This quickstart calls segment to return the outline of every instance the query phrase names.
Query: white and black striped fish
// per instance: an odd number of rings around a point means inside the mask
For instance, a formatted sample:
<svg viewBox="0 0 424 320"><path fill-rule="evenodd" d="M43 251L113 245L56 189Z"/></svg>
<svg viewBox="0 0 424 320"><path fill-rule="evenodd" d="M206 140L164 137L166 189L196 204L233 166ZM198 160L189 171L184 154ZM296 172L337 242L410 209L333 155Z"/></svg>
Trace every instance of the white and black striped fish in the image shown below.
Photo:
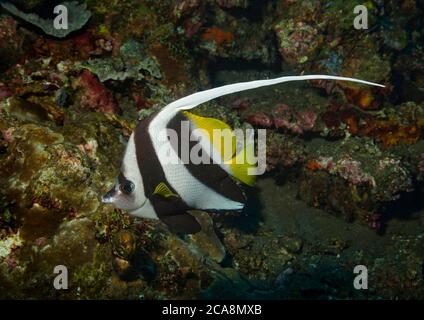
<svg viewBox="0 0 424 320"><path fill-rule="evenodd" d="M216 142L200 140L201 149L212 159L211 164L194 164L189 157L189 161L180 161L184 155L180 143L176 145L171 143L170 139L160 139L161 134L168 129L173 129L181 136L184 121L189 122L189 131L192 132L196 129L203 129L209 132L213 129L224 129L230 127L217 119L198 117L186 111L191 109L203 103L228 94L291 81L323 79L355 82L383 87L383 85L352 78L323 75L306 75L304 76L291 76L232 84L192 94L171 103L158 112L145 119L141 120L130 137L122 162L121 172L114 187L102 197L103 203L112 203L118 208L126 210L134 216L161 220L172 230L185 233L194 233L200 231L200 226L194 217L186 212L191 209L212 210L240 210L244 208L245 197L236 181L247 184L253 184L254 176L247 175L247 170L251 165L233 160L242 152L247 152L246 146L230 159L215 160L223 155L222 151L210 146ZM166 161L161 155L164 149L168 151ZM194 144L190 142L189 149L193 148Z"/></svg>

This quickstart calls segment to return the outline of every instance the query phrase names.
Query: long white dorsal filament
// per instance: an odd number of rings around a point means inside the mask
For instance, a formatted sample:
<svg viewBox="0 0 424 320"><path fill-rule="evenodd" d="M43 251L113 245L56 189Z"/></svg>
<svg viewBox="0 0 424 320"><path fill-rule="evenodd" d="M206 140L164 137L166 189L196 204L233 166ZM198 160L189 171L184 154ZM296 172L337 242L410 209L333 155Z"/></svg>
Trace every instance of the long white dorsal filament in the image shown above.
<svg viewBox="0 0 424 320"><path fill-rule="evenodd" d="M348 81L381 87L386 87L383 85L363 80L353 78L327 75L303 75L301 76L288 76L272 79L251 81L232 84L227 85L203 91L195 93L177 100L167 105L161 112L165 113L169 112L173 113L180 110L189 110L201 104L219 97L233 93L249 90L261 87L268 86L291 81L316 80L331 80Z"/></svg>

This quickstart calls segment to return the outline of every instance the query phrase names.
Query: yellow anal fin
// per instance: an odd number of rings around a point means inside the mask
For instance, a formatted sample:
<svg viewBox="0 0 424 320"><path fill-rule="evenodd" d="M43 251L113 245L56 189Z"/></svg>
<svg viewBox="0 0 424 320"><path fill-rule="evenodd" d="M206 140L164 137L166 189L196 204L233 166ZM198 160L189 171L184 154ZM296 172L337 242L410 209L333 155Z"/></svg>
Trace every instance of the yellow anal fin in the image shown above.
<svg viewBox="0 0 424 320"><path fill-rule="evenodd" d="M220 120L213 118L209 118L196 115L189 112L182 112L189 120L193 122L196 128L202 129L206 131L213 146L215 150L219 152L224 161L229 160L233 158L236 152L237 145L236 144L236 137L233 132L230 126L224 122Z"/></svg>
<svg viewBox="0 0 424 320"><path fill-rule="evenodd" d="M160 182L155 188L153 194L156 194L161 196L165 198L174 197L179 197L178 195L172 192L169 188L164 182Z"/></svg>
<svg viewBox="0 0 424 320"><path fill-rule="evenodd" d="M243 149L234 157L230 160L224 163L229 167L231 175L238 180L250 186L253 186L256 180L255 170L257 162L253 163L254 156L254 146L253 142L244 145Z"/></svg>

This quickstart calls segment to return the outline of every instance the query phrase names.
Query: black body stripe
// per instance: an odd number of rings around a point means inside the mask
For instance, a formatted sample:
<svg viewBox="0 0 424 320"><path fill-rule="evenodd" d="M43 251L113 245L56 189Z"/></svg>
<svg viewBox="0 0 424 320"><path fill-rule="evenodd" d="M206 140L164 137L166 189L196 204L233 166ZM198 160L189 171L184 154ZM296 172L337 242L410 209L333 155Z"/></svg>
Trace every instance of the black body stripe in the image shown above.
<svg viewBox="0 0 424 320"><path fill-rule="evenodd" d="M211 158L210 159L209 164L194 164L190 161L184 164L188 171L197 179L211 189L227 198L237 202L244 203L246 200L244 195L239 186L219 164L213 163ZM178 134L179 145L176 151L176 146L173 146L175 151L177 152L180 159L184 159L181 154L182 150L181 144L182 140L181 135L182 121L188 121L190 120L181 113L178 113L168 124L167 128L175 130ZM194 141L190 141L189 146L190 151L198 142ZM191 128L190 133L191 135Z"/></svg>
<svg viewBox="0 0 424 320"><path fill-rule="evenodd" d="M184 201L180 198L174 197L170 197L166 199L153 193L155 188L160 182L164 182L170 189L173 193L177 193L168 182L153 146L150 136L148 132L148 127L151 121L156 115L156 113L139 122L134 132L134 136L136 155L138 164L142 178L146 197L150 200L155 211L159 218L172 215L183 214L190 209Z"/></svg>

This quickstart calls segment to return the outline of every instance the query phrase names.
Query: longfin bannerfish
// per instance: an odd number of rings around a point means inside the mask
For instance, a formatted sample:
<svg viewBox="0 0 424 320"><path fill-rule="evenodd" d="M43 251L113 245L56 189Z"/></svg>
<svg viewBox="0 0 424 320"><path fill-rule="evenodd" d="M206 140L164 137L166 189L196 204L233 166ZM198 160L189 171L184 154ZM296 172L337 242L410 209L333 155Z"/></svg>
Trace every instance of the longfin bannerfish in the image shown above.
<svg viewBox="0 0 424 320"><path fill-rule="evenodd" d="M211 141L201 136L204 135L210 139L213 135L214 128L231 134L231 128L225 123L217 119L201 117L187 111L205 102L229 94L290 81L313 80L326 80L349 81L382 87L383 85L353 78L324 75L305 75L301 76L290 76L232 84L195 93L172 102L159 111L140 121L131 135L124 154L120 173L114 187L102 197L103 203L111 203L137 217L160 219L173 231L185 233L194 233L200 231L200 225L194 217L187 213L190 209L211 210L242 210L245 203L245 197L237 182L249 185L254 184L255 176L247 173L252 164L242 161L253 148L244 147L241 151L237 152L230 137L230 150L220 139ZM193 163L190 158L188 162L181 161L185 156L184 152L189 152L199 147L199 141L190 141L187 151L183 148L181 136L185 129L191 134L199 132L200 148L211 161L207 163ZM164 130L172 130L178 134L178 144L174 145L169 139L159 139ZM164 146L167 151L167 160L160 156ZM191 124L188 128L184 127L184 123Z"/></svg>

